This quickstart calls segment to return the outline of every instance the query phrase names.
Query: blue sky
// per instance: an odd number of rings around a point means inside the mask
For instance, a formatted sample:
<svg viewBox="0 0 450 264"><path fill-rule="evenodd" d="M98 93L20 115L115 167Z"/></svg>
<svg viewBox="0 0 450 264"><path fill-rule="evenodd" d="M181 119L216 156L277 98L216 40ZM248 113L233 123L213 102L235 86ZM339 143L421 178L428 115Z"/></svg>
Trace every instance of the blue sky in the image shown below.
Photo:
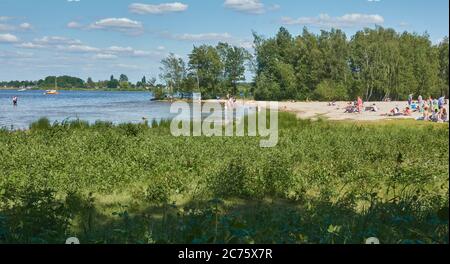
<svg viewBox="0 0 450 264"><path fill-rule="evenodd" d="M428 32L432 41L437 44L449 31L449 0L443 0L232 0L113 0L0 0L0 80L35 80L50 75L61 75L65 74L84 78L91 77L95 80L108 79L111 74L117 76L122 73L127 74L133 82L145 75L149 77L157 77L159 73L159 61L170 52L185 58L194 45L207 44L215 44L219 41L225 41L251 49L252 30L267 36L273 36L280 26L285 26L295 35L300 33L304 25L316 32L333 27L342 28L349 36L364 27L372 27L376 24L394 28L399 31L407 31L421 33Z"/></svg>

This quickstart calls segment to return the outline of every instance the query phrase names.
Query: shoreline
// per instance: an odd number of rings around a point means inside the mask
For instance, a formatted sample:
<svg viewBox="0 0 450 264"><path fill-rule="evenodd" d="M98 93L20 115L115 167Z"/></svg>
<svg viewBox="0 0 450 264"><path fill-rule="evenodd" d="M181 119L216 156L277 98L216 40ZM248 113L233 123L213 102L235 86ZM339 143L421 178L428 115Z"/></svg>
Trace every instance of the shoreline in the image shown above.
<svg viewBox="0 0 450 264"><path fill-rule="evenodd" d="M376 101L364 103L363 108L371 106L374 104L378 107L378 112L372 112L364 111L361 113L345 113L345 108L349 102L337 101L335 106L328 106L329 102L293 102L259 101L238 99L235 103L239 106L249 106L265 108L267 107L269 103L278 103L278 111L292 113L301 119L307 119L316 120L320 118L332 121L372 121L395 120L415 120L423 115L418 112L413 112L411 116L389 116L383 115L389 113L391 109L398 107L402 112L408 105L407 101L378 102ZM226 100L205 100L201 102L215 102L226 103ZM446 105L447 111L449 110L449 105Z"/></svg>

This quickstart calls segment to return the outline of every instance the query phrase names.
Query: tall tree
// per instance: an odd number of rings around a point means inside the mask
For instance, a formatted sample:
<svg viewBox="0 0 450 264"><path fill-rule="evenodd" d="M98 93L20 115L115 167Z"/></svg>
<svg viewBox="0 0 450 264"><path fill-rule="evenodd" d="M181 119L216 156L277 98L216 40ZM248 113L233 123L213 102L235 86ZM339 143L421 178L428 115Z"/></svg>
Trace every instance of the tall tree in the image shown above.
<svg viewBox="0 0 450 264"><path fill-rule="evenodd" d="M179 58L172 53L168 57L163 59L161 62L162 66L160 68L161 71L160 78L164 80L167 86L172 93L181 91L183 81L186 77L187 72L186 71L186 67L185 63L182 58Z"/></svg>
<svg viewBox="0 0 450 264"><path fill-rule="evenodd" d="M222 62L223 68L223 75L224 81L228 84L232 86L232 93L237 95L237 86L239 81L245 81L246 62L250 61L251 55L247 50L241 47L232 46L226 43L219 43L216 48L220 56Z"/></svg>
<svg viewBox="0 0 450 264"><path fill-rule="evenodd" d="M199 88L201 89L204 94L215 97L219 91L217 90L220 78L221 78L223 70L223 65L219 54L216 48L208 45L203 45L199 47L194 47L193 51L189 56L189 68L193 71L197 78Z"/></svg>
<svg viewBox="0 0 450 264"><path fill-rule="evenodd" d="M439 75L440 79L441 95L443 95L447 97L449 96L449 38L445 37L442 42L440 42L438 46L439 52Z"/></svg>
<svg viewBox="0 0 450 264"><path fill-rule="evenodd" d="M88 77L86 84L87 88L91 89L95 88L95 84L92 79L91 77Z"/></svg>

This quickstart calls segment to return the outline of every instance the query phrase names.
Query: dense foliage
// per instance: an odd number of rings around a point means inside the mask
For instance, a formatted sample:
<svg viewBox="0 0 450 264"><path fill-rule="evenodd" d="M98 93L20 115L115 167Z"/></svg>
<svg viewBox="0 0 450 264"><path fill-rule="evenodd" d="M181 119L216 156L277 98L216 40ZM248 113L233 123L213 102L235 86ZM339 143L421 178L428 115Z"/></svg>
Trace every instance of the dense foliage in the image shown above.
<svg viewBox="0 0 450 264"><path fill-rule="evenodd" d="M439 44L433 44L427 34L419 35L415 33L397 32L393 29L378 27L372 29L367 28L359 31L349 38L342 30L334 29L316 34L312 33L305 28L300 36L292 36L284 27L272 38L266 38L254 33L254 57L247 49L225 43L219 43L215 46L207 45L195 46L186 61L172 53L161 61L160 85L156 85L156 79L147 80L145 76L136 84L129 82L128 77L122 74L118 80L112 76L109 80L95 82L90 78L85 82L78 78L66 76L58 77L58 86L62 88L135 89L151 89L155 94L200 91L204 98L213 98L227 94L240 95L251 95L258 100L348 100L361 96L364 100L373 101L386 99L405 100L410 94L421 95L425 98L429 96L437 97L449 95L449 41L447 36ZM48 77L44 80L0 82L0 86L19 87L25 86L52 87L54 83L54 77ZM246 73L254 71L254 80L246 80ZM248 91L245 81L253 81L252 89Z"/></svg>
<svg viewBox="0 0 450 264"><path fill-rule="evenodd" d="M449 43L447 38L437 45L433 45L428 35L419 35L406 32L400 33L392 29L378 27L374 29L366 29L359 31L349 39L341 30L322 31L318 36L305 29L301 35L294 37L285 28L281 28L275 37L267 39L255 34L256 86L254 91L256 99L269 100L279 100L292 99L345 100L359 96L367 100L380 100L388 98L396 100L404 100L411 94L436 97L444 95L448 97L448 57Z"/></svg>
<svg viewBox="0 0 450 264"><path fill-rule="evenodd" d="M361 243L367 238L375 235L384 243L448 243L449 126L405 121L368 124L299 121L293 115L280 113L280 141L277 147L263 150L259 146L259 138L249 137L226 138L190 137L172 137L169 132L169 122L135 125L126 124L115 127L108 123L89 124L80 121L51 125L44 119L32 125L29 131L0 131L0 243L63 243L68 236L78 236L82 243Z"/></svg>

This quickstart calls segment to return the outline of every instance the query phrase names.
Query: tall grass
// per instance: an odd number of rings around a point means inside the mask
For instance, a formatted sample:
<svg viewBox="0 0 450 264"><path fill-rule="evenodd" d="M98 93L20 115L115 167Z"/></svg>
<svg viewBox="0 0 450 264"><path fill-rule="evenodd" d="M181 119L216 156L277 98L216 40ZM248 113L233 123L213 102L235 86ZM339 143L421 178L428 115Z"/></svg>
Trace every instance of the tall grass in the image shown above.
<svg viewBox="0 0 450 264"><path fill-rule="evenodd" d="M448 164L449 129L448 125L416 123L405 121L363 124L359 123L299 120L290 114L280 113L280 138L277 147L267 149L259 148L259 137L172 137L169 131L170 121L115 125L105 122L90 124L80 121L50 124L47 120L40 120L31 126L29 131L0 132L0 242L49 243L63 243L67 236L77 236L85 243L363 243L367 237L377 236L383 243L448 243Z"/></svg>

